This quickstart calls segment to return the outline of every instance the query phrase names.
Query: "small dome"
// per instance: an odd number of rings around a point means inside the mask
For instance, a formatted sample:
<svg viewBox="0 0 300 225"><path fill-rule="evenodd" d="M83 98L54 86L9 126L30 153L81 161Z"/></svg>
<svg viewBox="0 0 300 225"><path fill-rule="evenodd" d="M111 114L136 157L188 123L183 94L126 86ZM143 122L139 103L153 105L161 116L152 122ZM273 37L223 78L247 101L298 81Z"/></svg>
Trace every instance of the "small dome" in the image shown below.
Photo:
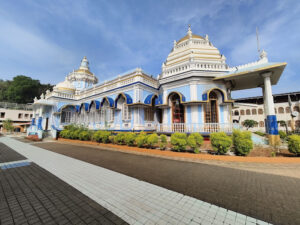
<svg viewBox="0 0 300 225"><path fill-rule="evenodd" d="M67 93L73 93L74 95L75 91L75 87L66 79L66 80L57 84L54 88L55 91Z"/></svg>

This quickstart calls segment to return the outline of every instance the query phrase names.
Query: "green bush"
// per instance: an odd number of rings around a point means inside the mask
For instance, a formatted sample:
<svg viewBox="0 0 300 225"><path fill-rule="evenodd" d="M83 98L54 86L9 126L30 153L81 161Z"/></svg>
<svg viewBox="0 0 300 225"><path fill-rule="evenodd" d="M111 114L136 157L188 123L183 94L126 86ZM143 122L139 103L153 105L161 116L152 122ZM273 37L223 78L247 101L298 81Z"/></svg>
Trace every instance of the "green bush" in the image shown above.
<svg viewBox="0 0 300 225"><path fill-rule="evenodd" d="M92 135L91 136L91 132L87 131L81 131L79 135L79 139L85 141L90 140Z"/></svg>
<svg viewBox="0 0 300 225"><path fill-rule="evenodd" d="M117 145L118 144L125 144L125 133L119 133L115 136L114 141Z"/></svg>
<svg viewBox="0 0 300 225"><path fill-rule="evenodd" d="M136 138L136 143L139 148L145 147L143 146L145 145L147 140L147 136L145 132L140 132L138 136Z"/></svg>
<svg viewBox="0 0 300 225"><path fill-rule="evenodd" d="M237 155L244 155L242 156L248 155L253 148L253 142L251 136L251 132L248 131L234 130L232 135L234 148Z"/></svg>
<svg viewBox="0 0 300 225"><path fill-rule="evenodd" d="M297 155L298 157L300 154L300 136L293 134L295 135L290 135L288 138L288 148L289 152L290 152Z"/></svg>
<svg viewBox="0 0 300 225"><path fill-rule="evenodd" d="M147 142L148 147L153 148L154 148L154 147L158 142L158 135L156 133L152 133L154 134L149 134L151 135L147 136L146 144Z"/></svg>
<svg viewBox="0 0 300 225"><path fill-rule="evenodd" d="M108 137L109 141L109 142L114 143L115 143L114 140L115 136L113 135L111 135Z"/></svg>
<svg viewBox="0 0 300 225"><path fill-rule="evenodd" d="M109 138L110 134L111 136L111 132L107 131L97 131L93 134L92 139L92 140L102 143L107 143L110 141Z"/></svg>
<svg viewBox="0 0 300 225"><path fill-rule="evenodd" d="M265 137L265 133L258 131L253 132L258 135L263 137L264 135Z"/></svg>
<svg viewBox="0 0 300 225"><path fill-rule="evenodd" d="M68 139L70 138L70 131L68 130L63 130L59 133L60 137Z"/></svg>
<svg viewBox="0 0 300 225"><path fill-rule="evenodd" d="M286 140L287 136L286 132L279 130L278 133L279 131L280 138L284 140L285 138Z"/></svg>
<svg viewBox="0 0 300 225"><path fill-rule="evenodd" d="M181 151L186 150L187 142L187 135L184 133L180 133L176 132L171 135L171 142L173 149L177 151Z"/></svg>
<svg viewBox="0 0 300 225"><path fill-rule="evenodd" d="M167 149L166 148L167 142L167 136L163 134L161 135L160 136L160 142L159 146L160 144L160 149L163 150Z"/></svg>
<svg viewBox="0 0 300 225"><path fill-rule="evenodd" d="M216 133L212 133L210 134L210 138L211 144L214 150L218 152L220 154L225 154L229 149L232 143L232 140L230 136L226 135L227 134L223 132L220 132Z"/></svg>
<svg viewBox="0 0 300 225"><path fill-rule="evenodd" d="M136 137L136 134L132 132L127 132L125 135L124 139L126 144L126 145L130 146L134 146Z"/></svg>
<svg viewBox="0 0 300 225"><path fill-rule="evenodd" d="M188 145L190 146L195 153L199 153L199 148L203 143L203 137L198 133L193 133L189 135L187 141Z"/></svg>

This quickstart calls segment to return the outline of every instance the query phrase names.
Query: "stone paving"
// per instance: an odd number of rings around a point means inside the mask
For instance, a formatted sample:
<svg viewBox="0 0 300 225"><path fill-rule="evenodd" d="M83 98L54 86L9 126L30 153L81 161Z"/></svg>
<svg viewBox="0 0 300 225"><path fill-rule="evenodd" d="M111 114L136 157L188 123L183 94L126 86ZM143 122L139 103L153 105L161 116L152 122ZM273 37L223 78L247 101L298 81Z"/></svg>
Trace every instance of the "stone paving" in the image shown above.
<svg viewBox="0 0 300 225"><path fill-rule="evenodd" d="M0 138L0 141L9 146L32 161L83 193L98 203L130 224L203 224L207 225L212 224L242 224L246 225L255 224L268 224L268 223L231 211L170 190L106 169L78 160L45 150L38 147L25 144L9 138Z"/></svg>
<svg viewBox="0 0 300 225"><path fill-rule="evenodd" d="M25 158L2 143L0 143L0 157L1 165L11 165L15 164L19 166L12 168L9 167L0 169L0 225L18 224L22 225L31 224L127 224L127 223L77 190L61 180L52 174L33 163L29 164L30 160L11 161L7 163L2 163L7 159Z"/></svg>

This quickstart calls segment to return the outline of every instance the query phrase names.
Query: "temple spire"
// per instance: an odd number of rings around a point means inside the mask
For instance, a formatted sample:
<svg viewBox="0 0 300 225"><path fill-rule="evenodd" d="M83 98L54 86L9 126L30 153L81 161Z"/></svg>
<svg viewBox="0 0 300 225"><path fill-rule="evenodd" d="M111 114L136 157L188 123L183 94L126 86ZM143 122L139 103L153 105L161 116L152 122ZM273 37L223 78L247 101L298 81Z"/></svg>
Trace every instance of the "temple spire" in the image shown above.
<svg viewBox="0 0 300 225"><path fill-rule="evenodd" d="M86 56L84 56L84 57L81 61L80 68L78 69L89 70L89 63Z"/></svg>
<svg viewBox="0 0 300 225"><path fill-rule="evenodd" d="M188 27L188 32L187 33L190 38L192 37L192 32L190 23Z"/></svg>

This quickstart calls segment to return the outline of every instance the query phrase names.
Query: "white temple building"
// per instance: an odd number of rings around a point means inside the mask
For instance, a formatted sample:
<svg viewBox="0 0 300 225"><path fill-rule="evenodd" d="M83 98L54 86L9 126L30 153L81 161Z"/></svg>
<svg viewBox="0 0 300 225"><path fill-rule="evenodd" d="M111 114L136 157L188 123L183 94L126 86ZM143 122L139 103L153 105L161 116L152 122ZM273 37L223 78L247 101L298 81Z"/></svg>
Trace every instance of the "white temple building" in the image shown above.
<svg viewBox="0 0 300 225"><path fill-rule="evenodd" d="M231 133L233 128L232 113L233 100L230 95L231 91L253 88L262 87L264 99L264 107L266 114L266 123L268 134L277 136L278 132L271 87L277 83L287 63L269 63L265 50L261 52L259 60L245 65L230 67L226 64L226 58L210 41L207 34L203 37L192 33L190 26L187 34L178 41L174 41L173 46L166 60L162 64L161 74L156 78L146 73L142 69L138 68L118 76L114 79L98 82L97 78L90 70L88 61L86 57L82 59L79 69L74 71L67 75L64 81L56 85L52 92L48 91L38 99L34 99L34 116L29 134L37 133L41 136L44 131L51 131L53 136L67 124L79 124L94 130L133 131L154 131L162 133L184 132L188 133L197 132L206 135L212 132L221 131Z"/></svg>

